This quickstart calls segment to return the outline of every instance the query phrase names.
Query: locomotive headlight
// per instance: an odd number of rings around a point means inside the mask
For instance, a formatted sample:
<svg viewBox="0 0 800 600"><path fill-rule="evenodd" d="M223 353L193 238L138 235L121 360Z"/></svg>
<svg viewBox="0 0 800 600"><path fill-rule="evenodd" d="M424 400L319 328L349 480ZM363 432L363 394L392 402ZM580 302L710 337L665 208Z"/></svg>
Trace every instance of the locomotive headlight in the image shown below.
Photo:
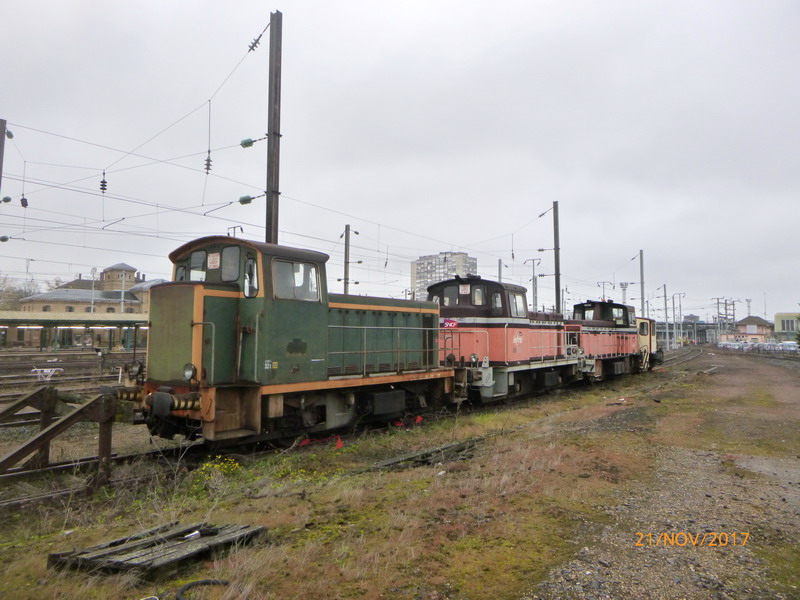
<svg viewBox="0 0 800 600"><path fill-rule="evenodd" d="M184 367L183 373L184 377L187 381L191 381L196 378L197 370L195 366L191 363L187 363Z"/></svg>

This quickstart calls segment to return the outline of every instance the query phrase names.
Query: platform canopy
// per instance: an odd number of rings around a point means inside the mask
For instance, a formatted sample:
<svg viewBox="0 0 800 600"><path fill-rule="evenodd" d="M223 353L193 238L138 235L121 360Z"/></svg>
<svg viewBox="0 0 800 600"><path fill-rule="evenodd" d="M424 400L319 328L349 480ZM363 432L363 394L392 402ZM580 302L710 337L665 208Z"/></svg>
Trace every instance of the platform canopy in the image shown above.
<svg viewBox="0 0 800 600"><path fill-rule="evenodd" d="M115 326L124 327L147 326L149 314L141 313L106 313L23 311L0 311L0 326L12 326L35 325L55 327L78 326L84 326L88 328L103 326Z"/></svg>

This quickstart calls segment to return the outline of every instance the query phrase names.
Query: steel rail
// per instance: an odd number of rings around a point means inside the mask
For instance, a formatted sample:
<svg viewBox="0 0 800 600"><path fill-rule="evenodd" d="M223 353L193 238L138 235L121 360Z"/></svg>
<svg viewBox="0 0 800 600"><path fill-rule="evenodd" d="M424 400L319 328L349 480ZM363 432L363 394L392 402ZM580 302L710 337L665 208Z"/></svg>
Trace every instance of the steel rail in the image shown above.
<svg viewBox="0 0 800 600"><path fill-rule="evenodd" d="M690 348L687 352L669 357L664 359L661 365L652 369L655 371L659 371L679 365L694 359L703 354L703 348Z"/></svg>

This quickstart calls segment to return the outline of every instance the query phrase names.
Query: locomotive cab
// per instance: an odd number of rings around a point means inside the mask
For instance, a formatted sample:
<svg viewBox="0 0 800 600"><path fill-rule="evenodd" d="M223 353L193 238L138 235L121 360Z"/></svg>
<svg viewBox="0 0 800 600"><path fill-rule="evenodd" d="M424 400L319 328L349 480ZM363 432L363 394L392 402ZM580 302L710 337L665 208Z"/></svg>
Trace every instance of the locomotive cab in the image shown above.
<svg viewBox="0 0 800 600"><path fill-rule="evenodd" d="M302 383L326 379L327 336L319 335L327 326L327 293L325 281L326 254L221 236L193 240L169 255L174 265L174 281L154 287L151 294L151 332L145 393L150 400L149 423L154 433L168 437L173 433L217 439L255 435L261 431L263 417L283 414L283 405L275 400L262 403L260 390L263 385Z"/></svg>
<svg viewBox="0 0 800 600"><path fill-rule="evenodd" d="M575 320L588 321L605 321L613 324L614 327L623 327L621 328L633 327L636 321L634 308L633 307L620 304L609 301L587 301L573 306L573 317Z"/></svg>
<svg viewBox="0 0 800 600"><path fill-rule="evenodd" d="M428 299L440 305L442 315L449 317L493 317L524 318L528 317L525 287L484 280L480 276L468 275L463 278L458 276L452 280L441 282L428 287Z"/></svg>

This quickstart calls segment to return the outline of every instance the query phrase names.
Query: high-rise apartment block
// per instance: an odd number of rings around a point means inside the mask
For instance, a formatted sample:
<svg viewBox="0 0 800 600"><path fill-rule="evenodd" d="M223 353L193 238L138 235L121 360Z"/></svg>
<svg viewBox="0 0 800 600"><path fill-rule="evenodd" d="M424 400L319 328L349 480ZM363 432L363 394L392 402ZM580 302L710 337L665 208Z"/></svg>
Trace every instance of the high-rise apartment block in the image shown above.
<svg viewBox="0 0 800 600"><path fill-rule="evenodd" d="M441 252L436 255L421 256L418 260L411 263L411 286L415 293L415 299L424 300L427 296L427 287L435 283L458 276L465 276L469 274L477 274L477 259L469 256L463 252Z"/></svg>

